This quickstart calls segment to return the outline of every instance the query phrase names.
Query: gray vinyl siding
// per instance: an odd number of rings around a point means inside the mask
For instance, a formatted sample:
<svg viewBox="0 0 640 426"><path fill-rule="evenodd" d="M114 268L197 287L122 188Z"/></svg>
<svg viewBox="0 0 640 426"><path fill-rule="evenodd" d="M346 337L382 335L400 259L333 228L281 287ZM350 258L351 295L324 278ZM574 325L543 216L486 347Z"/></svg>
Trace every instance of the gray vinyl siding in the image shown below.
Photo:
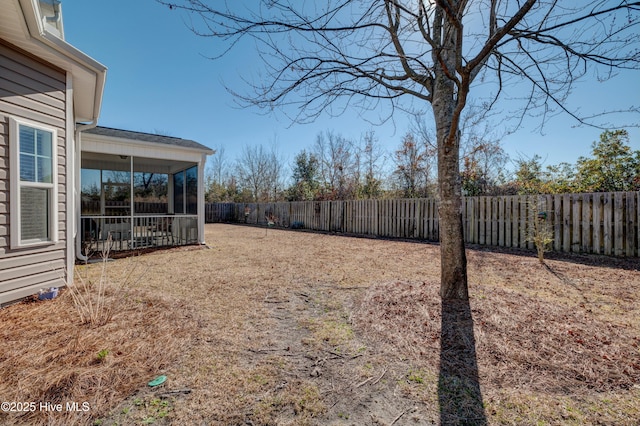
<svg viewBox="0 0 640 426"><path fill-rule="evenodd" d="M39 289L63 285L65 278L66 252L66 217L67 213L66 174L66 77L65 72L40 61L0 40L0 305L37 293ZM57 131L58 193L58 240L56 244L45 245L27 249L12 249L10 230L10 196L9 117L24 119L51 127L55 127Z"/></svg>

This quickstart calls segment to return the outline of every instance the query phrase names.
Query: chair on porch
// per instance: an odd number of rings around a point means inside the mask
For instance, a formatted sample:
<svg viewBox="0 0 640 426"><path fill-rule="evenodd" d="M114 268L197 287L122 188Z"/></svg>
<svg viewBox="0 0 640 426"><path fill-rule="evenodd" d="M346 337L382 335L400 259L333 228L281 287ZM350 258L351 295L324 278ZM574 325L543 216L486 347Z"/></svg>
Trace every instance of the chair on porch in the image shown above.
<svg viewBox="0 0 640 426"><path fill-rule="evenodd" d="M153 232L155 236L155 245L160 247L174 245L174 239L172 234L173 224L173 217L159 217L156 222L153 228Z"/></svg>
<svg viewBox="0 0 640 426"><path fill-rule="evenodd" d="M171 232L175 245L183 245L197 242L198 238L197 231L197 219L193 217L177 217L173 220Z"/></svg>

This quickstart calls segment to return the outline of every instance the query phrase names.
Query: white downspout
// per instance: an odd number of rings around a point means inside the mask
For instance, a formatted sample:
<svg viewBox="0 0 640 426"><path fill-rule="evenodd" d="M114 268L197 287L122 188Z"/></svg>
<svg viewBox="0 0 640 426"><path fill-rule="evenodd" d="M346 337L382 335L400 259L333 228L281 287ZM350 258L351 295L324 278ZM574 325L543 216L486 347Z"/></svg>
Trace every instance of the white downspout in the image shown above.
<svg viewBox="0 0 640 426"><path fill-rule="evenodd" d="M130 157L130 240L129 245L130 243L130 248L134 248L135 241L134 240L134 217L135 213L134 192L134 157L132 154Z"/></svg>
<svg viewBox="0 0 640 426"><path fill-rule="evenodd" d="M66 205L66 228L65 232L66 252L66 277L67 283L72 283L74 280L75 247L74 243L78 229L75 212L75 207L77 203L75 196L76 165L75 148L76 144L75 139L75 126L73 110L74 106L73 101L73 80L71 74L66 73L65 133L66 177L65 190L67 202Z"/></svg>
<svg viewBox="0 0 640 426"><path fill-rule="evenodd" d="M206 163L206 154L202 154L201 159L198 165L197 190L197 216L198 238L199 244L205 245L205 231L204 227L205 223L205 202L204 179L204 171Z"/></svg>

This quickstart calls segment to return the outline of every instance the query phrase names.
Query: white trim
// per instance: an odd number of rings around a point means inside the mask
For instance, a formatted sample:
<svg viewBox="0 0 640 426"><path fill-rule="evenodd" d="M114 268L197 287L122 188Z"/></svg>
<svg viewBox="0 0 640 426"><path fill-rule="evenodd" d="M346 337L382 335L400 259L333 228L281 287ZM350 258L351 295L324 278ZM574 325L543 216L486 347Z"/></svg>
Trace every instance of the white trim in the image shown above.
<svg viewBox="0 0 640 426"><path fill-rule="evenodd" d="M86 152L91 152L104 154L123 155L148 158L161 159L199 163L203 150L201 149L165 144L154 142L149 142L132 139L119 138L93 134L89 133L84 133L82 150Z"/></svg>
<svg viewBox="0 0 640 426"><path fill-rule="evenodd" d="M198 233L198 240L200 244L205 244L205 234L204 230L205 220L205 204L204 195L205 193L204 188L205 184L204 179L204 172L206 161L207 154L202 154L201 160L198 165L198 174L197 181L198 179L197 193L198 201L197 199Z"/></svg>
<svg viewBox="0 0 640 426"><path fill-rule="evenodd" d="M58 243L58 163L57 159L58 153L58 129L35 122L10 116L9 121L10 178L10 245L12 249L42 246ZM52 182L47 184L35 183L24 183L20 181L19 125L22 125L52 133ZM22 186L50 189L50 214L48 218L49 224L49 240L41 241L21 241L21 218L20 201L21 190Z"/></svg>
<svg viewBox="0 0 640 426"><path fill-rule="evenodd" d="M134 224L135 197L134 176L134 157L130 155L129 160L130 158L129 181L130 179L129 186L130 184L129 190L130 194L129 196L130 210L130 235L133 243L134 231L135 222ZM101 188L103 188L103 182L102 177L101 178ZM102 169L100 174L102 175ZM104 192L103 189L100 191Z"/></svg>

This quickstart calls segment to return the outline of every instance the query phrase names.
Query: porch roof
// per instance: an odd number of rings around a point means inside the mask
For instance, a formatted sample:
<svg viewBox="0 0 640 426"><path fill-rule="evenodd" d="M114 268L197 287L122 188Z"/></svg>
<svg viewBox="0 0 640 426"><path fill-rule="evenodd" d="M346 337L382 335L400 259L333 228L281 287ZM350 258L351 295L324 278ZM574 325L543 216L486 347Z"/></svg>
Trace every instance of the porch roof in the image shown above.
<svg viewBox="0 0 640 426"><path fill-rule="evenodd" d="M82 167L93 168L110 167L114 170L128 170L129 158L134 156L137 170L172 173L185 167L189 164L200 163L206 156L215 153L211 149L195 141L173 137L104 127L98 127L81 132L81 149Z"/></svg>
<svg viewBox="0 0 640 426"><path fill-rule="evenodd" d="M87 130L83 133L88 134L97 135L116 139L134 141L139 141L172 146L196 150L209 155L215 153L211 149L195 141L191 140L168 136L133 131L97 126L97 127Z"/></svg>

